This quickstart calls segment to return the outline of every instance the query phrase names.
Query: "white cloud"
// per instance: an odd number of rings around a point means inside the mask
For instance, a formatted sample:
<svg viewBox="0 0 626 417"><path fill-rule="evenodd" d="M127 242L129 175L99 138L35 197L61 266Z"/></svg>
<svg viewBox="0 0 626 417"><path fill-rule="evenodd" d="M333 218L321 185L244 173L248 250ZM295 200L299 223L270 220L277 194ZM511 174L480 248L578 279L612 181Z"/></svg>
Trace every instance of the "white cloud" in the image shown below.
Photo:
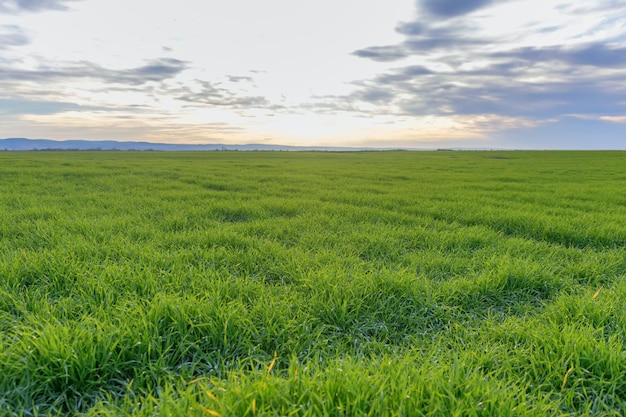
<svg viewBox="0 0 626 417"><path fill-rule="evenodd" d="M626 123L626 115L621 115L617 116L601 116L600 115L599 120L612 122L617 123Z"/></svg>

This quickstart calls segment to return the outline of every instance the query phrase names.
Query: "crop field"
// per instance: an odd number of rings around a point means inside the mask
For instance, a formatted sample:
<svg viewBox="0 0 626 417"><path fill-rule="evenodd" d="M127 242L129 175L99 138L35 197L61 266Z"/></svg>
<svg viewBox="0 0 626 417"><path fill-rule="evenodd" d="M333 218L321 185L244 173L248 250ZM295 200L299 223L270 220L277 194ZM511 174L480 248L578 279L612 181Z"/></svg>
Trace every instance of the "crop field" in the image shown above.
<svg viewBox="0 0 626 417"><path fill-rule="evenodd" d="M355 152L351 153L233 152L180 153L136 152L0 152L0 415L167 416L465 416L626 415L626 152L450 152Z"/></svg>

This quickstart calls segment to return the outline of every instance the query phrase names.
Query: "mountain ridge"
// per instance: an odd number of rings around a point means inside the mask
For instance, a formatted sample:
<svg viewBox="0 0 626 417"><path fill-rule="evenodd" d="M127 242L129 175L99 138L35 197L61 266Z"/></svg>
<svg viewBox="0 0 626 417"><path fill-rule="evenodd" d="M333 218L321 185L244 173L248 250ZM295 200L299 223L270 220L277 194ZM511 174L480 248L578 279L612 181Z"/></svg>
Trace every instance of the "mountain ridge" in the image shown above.
<svg viewBox="0 0 626 417"><path fill-rule="evenodd" d="M251 144L186 144L158 143L142 141L129 141L101 140L95 141L75 139L70 140L33 139L23 138L6 138L0 140L0 150L9 151L32 151L55 150L90 150L149 151L253 151L347 151L374 150L370 148L363 148L320 146L295 146L283 145Z"/></svg>

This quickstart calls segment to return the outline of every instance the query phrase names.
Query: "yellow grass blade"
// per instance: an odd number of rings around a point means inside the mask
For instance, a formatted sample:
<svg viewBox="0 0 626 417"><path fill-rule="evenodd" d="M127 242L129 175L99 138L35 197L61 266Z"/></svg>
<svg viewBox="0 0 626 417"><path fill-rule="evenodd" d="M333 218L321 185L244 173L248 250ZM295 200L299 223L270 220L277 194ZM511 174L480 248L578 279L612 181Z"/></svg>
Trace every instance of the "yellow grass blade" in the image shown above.
<svg viewBox="0 0 626 417"><path fill-rule="evenodd" d="M592 300L597 298L599 296L601 289L602 291L603 286L601 286L594 294L592 297Z"/></svg>
<svg viewBox="0 0 626 417"><path fill-rule="evenodd" d="M570 367L572 368L568 369L563 379L561 390L563 390L567 382L568 377L574 369L574 367Z"/></svg>
<svg viewBox="0 0 626 417"><path fill-rule="evenodd" d="M203 411L208 414L215 417L222 417L220 413L214 410L209 409L202 406L200 406Z"/></svg>
<svg viewBox="0 0 626 417"><path fill-rule="evenodd" d="M206 392L205 390L205 394L211 399L216 402L219 402L217 398L214 394L207 390Z"/></svg>
<svg viewBox="0 0 626 417"><path fill-rule="evenodd" d="M205 377L200 377L195 379L191 381L190 380L188 384L192 385L204 380L208 380L211 378Z"/></svg>
<svg viewBox="0 0 626 417"><path fill-rule="evenodd" d="M277 359L277 354L275 350L273 359L270 363L267 371L267 375L269 375L275 364Z"/></svg>

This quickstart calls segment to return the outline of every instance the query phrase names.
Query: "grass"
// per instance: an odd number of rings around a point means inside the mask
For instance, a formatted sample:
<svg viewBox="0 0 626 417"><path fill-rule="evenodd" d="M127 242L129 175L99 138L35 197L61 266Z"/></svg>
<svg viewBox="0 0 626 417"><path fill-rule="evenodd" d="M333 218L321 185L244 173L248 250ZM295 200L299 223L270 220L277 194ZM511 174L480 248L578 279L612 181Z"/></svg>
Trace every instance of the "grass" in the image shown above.
<svg viewBox="0 0 626 417"><path fill-rule="evenodd" d="M622 152L438 152L262 153L0 152L0 393L0 412L8 415L159 416L439 416L625 415L626 406L626 155Z"/></svg>

